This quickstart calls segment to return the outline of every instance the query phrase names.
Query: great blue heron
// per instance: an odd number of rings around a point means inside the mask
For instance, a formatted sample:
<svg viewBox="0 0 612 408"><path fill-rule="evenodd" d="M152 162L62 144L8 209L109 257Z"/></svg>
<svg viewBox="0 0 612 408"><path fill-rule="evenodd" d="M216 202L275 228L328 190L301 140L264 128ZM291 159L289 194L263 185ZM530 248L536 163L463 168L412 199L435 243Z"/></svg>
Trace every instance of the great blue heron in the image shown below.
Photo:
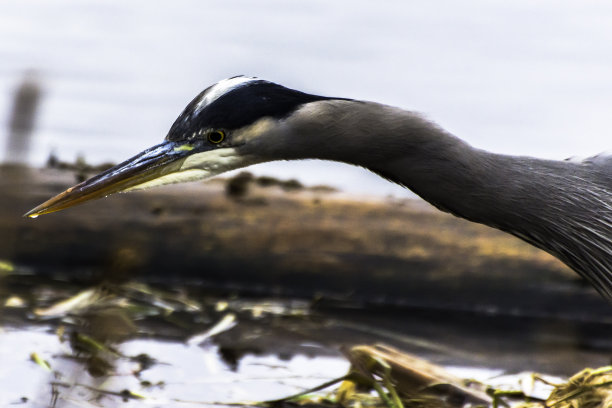
<svg viewBox="0 0 612 408"><path fill-rule="evenodd" d="M600 155L581 161L555 161L496 154L474 148L416 113L377 103L307 94L256 78L239 76L224 80L206 89L193 99L171 127L165 141L98 175L48 200L25 215L32 217L60 210L93 199L115 193L205 178L260 162L316 158L343 162L364 167L391 181L409 188L439 209L471 221L491 226L514 235L554 255L584 277L605 297L612 300L612 157Z"/></svg>

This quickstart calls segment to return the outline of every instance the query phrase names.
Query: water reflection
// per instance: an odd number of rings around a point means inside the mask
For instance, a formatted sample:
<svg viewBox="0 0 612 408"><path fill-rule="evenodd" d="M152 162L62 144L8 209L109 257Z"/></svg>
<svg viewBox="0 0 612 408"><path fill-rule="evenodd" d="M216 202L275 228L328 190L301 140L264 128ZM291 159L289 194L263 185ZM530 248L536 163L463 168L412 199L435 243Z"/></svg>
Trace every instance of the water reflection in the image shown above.
<svg viewBox="0 0 612 408"><path fill-rule="evenodd" d="M346 374L349 364L341 350L343 346L384 342L451 367L455 376L479 378L502 388L515 389L530 375L498 376L502 373L513 373L529 359L531 367L554 367L560 371L567 370L572 357L585 356L584 351L560 342L557 349L538 348L546 336L536 339L521 335L519 328L529 327L528 322L494 318L506 331L493 327L489 333L492 318L459 314L449 320L448 312L438 314L428 311L358 308L355 304L327 303L320 298L312 302L304 300L249 298L232 295L213 295L210 290L181 286L154 287L135 282L99 285L85 289L68 283L12 274L6 280L12 295L3 308L5 325L0 340L0 405L24 403L34 407L121 406L127 401L135 407L157 404L161 406L190 406L269 400L288 396ZM551 387L542 389L541 384L531 392L541 396L550 393ZM486 367L466 370L460 366L467 363ZM579 360L572 363L576 368L585 364Z"/></svg>
<svg viewBox="0 0 612 408"><path fill-rule="evenodd" d="M200 406L204 402L234 402L272 399L290 395L344 374L348 368L348 364L344 359L324 356L313 358L297 355L283 361L272 355L248 355L242 359L238 370L230 370L219 357L219 347L212 344L205 347L191 347L179 342L141 339L123 342L117 350L122 354L133 358L119 357L114 360L112 370L107 370L104 376L92 375L84 359L75 357L55 335L30 327L25 330L10 330L0 336L0 357L3 362L0 372L0 405L4 406L24 404L29 407L124 406L124 400L129 400L133 406L150 406L152 402L160 406L183 406L176 403L182 402L187 406ZM37 350L51 365L51 373L29 360L29 350ZM144 356L156 360L152 363L144 362Z"/></svg>
<svg viewBox="0 0 612 408"><path fill-rule="evenodd" d="M26 403L36 406L68 407L85 405L120 406L126 401L147 405L151 402L196 404L218 401L265 400L292 394L302 389L344 374L349 364L339 354L315 344L290 344L293 340L278 332L279 327L273 321L277 318L298 317L297 323L308 313L301 302L249 302L193 298L181 291L153 289L137 283L127 283L119 287L96 286L62 299L66 288L57 287L45 297L23 298L23 302L34 316L52 321L50 325L7 328L0 338L0 358L3 362L0 372L0 404ZM269 344L253 341L264 331L284 336ZM231 314L243 326L238 333L230 333L235 326L221 324ZM24 309L15 304L6 311L23 316ZM219 344L216 337L225 332L231 337ZM233 344L247 343L252 345L247 349ZM197 334L206 329L208 335L204 337ZM306 358L300 350L310 350ZM36 303L49 306L35 308ZM199 341L189 341L198 335ZM291 325L282 325L291 331Z"/></svg>

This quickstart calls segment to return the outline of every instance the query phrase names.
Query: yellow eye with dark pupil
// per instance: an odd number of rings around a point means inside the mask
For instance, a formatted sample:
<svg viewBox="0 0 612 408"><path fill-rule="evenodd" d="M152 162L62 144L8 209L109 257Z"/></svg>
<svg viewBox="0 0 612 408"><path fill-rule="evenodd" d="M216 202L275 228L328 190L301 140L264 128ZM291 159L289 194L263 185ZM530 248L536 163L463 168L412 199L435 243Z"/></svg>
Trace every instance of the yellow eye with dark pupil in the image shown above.
<svg viewBox="0 0 612 408"><path fill-rule="evenodd" d="M215 131L211 131L208 135L208 140L210 143L217 144L221 143L224 140L225 136L225 132L221 130L213 130Z"/></svg>

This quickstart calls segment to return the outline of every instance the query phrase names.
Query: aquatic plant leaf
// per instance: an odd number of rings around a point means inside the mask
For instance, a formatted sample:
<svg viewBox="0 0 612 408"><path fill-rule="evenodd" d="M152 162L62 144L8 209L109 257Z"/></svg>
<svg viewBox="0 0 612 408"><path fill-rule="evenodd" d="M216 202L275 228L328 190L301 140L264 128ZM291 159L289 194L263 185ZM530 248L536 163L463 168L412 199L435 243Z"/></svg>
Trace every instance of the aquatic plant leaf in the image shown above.
<svg viewBox="0 0 612 408"><path fill-rule="evenodd" d="M9 273L14 271L15 269L14 265L10 262L8 261L4 261L0 260L0 273L4 272Z"/></svg>
<svg viewBox="0 0 612 408"><path fill-rule="evenodd" d="M232 313L228 313L217 323L203 333L191 337L187 340L187 344L194 346L202 343L210 338L215 336L234 327L237 324L236 319L236 315Z"/></svg>
<svg viewBox="0 0 612 408"><path fill-rule="evenodd" d="M48 371L51 371L51 367L49 363L45 360L36 352L32 352L30 355L30 359L38 365L44 369Z"/></svg>
<svg viewBox="0 0 612 408"><path fill-rule="evenodd" d="M70 313L85 309L100 300L102 296L101 291L97 288L91 288L86 290L85 290L70 298L57 303L47 308L39 308L34 310L34 314L39 317L51 318L64 316Z"/></svg>

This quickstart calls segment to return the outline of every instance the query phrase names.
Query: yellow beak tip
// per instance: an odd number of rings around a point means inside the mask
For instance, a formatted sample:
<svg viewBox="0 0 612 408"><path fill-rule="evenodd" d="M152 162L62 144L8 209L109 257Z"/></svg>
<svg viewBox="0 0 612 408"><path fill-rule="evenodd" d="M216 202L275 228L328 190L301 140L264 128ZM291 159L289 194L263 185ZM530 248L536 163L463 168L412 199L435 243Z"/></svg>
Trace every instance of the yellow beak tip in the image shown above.
<svg viewBox="0 0 612 408"><path fill-rule="evenodd" d="M39 211L39 207L35 207L35 208L25 213L22 217L27 218L32 218L32 219L36 218L40 215L44 214L44 212L40 210Z"/></svg>

